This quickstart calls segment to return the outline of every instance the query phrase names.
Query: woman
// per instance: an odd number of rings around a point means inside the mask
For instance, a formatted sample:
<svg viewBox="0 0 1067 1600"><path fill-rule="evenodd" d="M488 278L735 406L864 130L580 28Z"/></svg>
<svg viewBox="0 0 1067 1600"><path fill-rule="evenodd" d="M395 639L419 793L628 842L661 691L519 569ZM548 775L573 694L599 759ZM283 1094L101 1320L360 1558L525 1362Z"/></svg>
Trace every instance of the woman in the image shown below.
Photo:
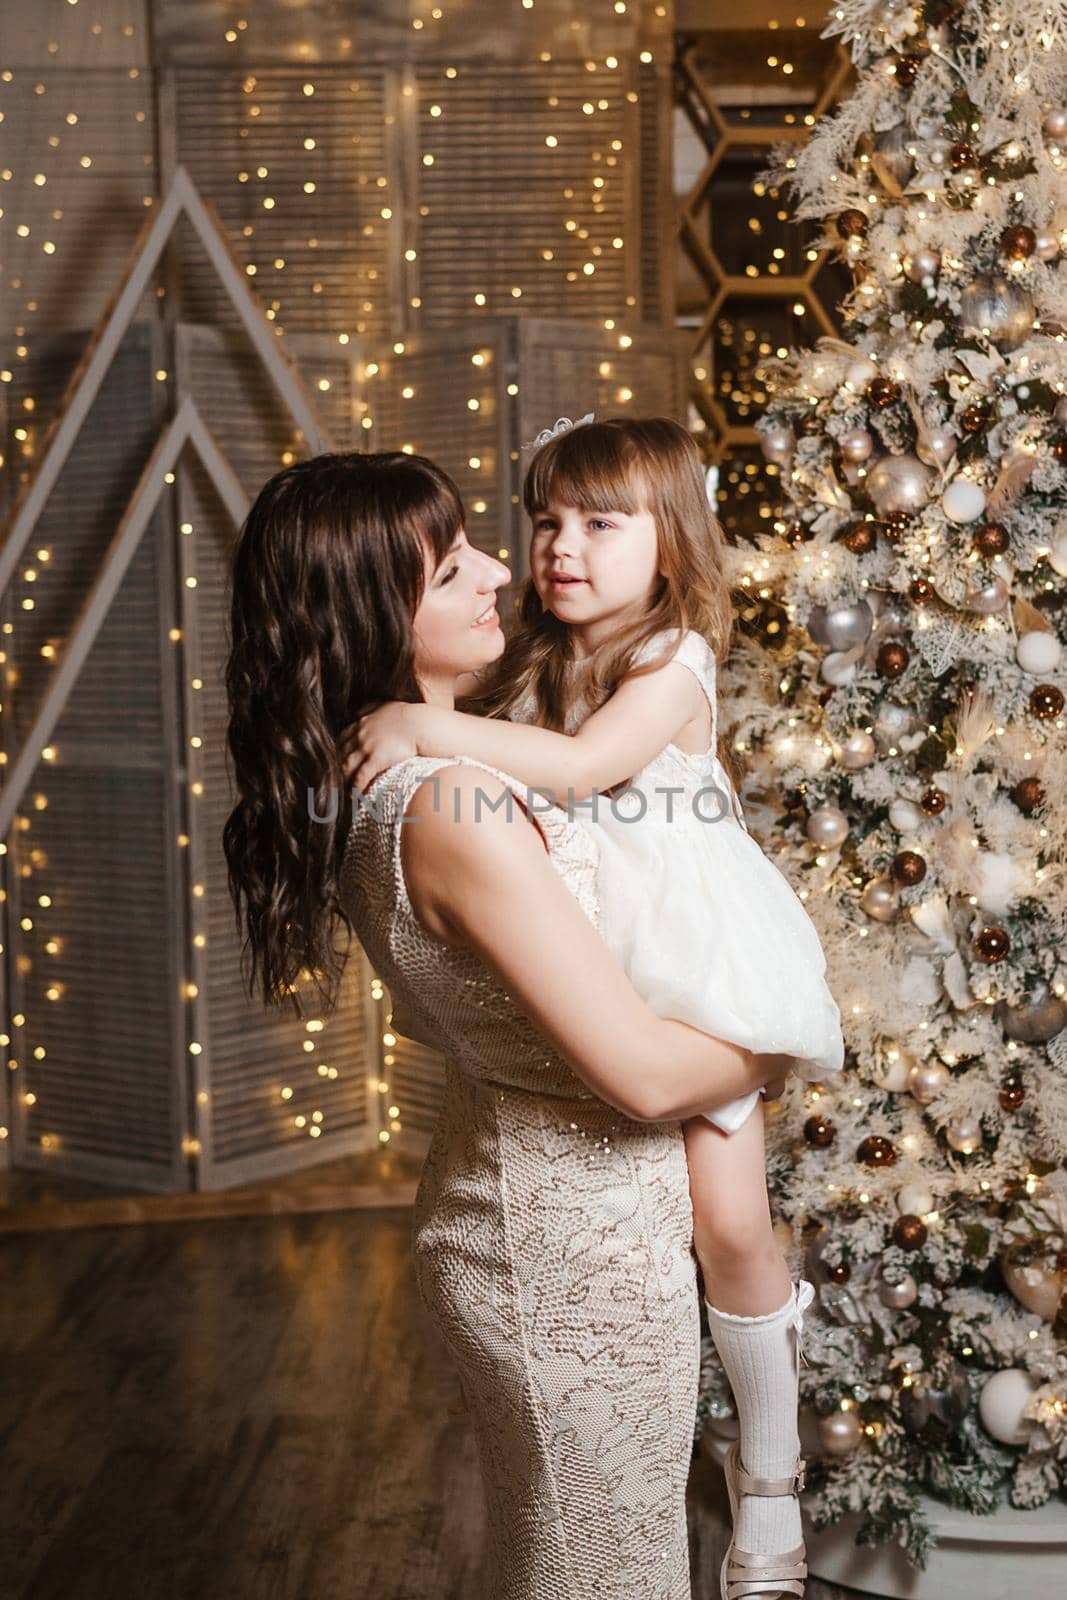
<svg viewBox="0 0 1067 1600"><path fill-rule="evenodd" d="M596 935L595 846L581 823L531 797L510 777L464 757L405 760L381 775L350 819L327 795L342 786L337 736L364 711L385 700L420 699L448 706L504 648L494 599L509 570L467 543L457 490L434 464L413 455L321 456L278 473L262 490L240 535L233 576L229 743L240 797L223 834L234 902L251 958L249 986L273 1002L291 1002L305 973L331 1002L345 958L334 943L338 925L356 933L396 1004L448 1058L446 1094L415 1204L415 1249L419 1288L455 1359L474 1422L489 1507L490 1600L688 1600L690 1593L684 1499L695 1407L699 1339L690 1206L680 1119L780 1078L783 1058L757 1055L651 1013Z"/></svg>

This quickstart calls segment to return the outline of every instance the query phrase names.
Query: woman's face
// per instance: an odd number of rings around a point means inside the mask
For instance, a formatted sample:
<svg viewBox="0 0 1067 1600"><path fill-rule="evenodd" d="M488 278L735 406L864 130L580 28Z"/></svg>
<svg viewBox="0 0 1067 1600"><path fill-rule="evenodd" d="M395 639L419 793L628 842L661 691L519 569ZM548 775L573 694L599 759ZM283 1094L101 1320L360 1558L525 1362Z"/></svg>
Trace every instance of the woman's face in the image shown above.
<svg viewBox="0 0 1067 1600"><path fill-rule="evenodd" d="M416 674L426 693L435 684L451 690L459 675L476 670L498 658L506 645L495 603L496 591L511 579L510 570L501 562L473 548L461 529L449 553L436 565L431 551L425 555L425 584L422 598L413 618Z"/></svg>

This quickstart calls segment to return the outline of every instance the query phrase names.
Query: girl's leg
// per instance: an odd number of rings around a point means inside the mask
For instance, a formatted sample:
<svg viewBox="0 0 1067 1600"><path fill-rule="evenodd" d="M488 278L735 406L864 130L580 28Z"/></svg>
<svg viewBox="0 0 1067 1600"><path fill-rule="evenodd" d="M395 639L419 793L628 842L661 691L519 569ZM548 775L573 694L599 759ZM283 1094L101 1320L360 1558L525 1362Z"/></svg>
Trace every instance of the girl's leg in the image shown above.
<svg viewBox="0 0 1067 1600"><path fill-rule="evenodd" d="M729 1136L701 1117L684 1124L694 1215L694 1241L703 1274L711 1332L733 1390L740 1426L740 1461L746 1472L760 1478L783 1478L793 1474L800 1446L797 1426L800 1302L773 1231L765 1177L763 1106L761 1101L741 1129ZM799 1499L789 1494L772 1496L742 1493L733 1540L738 1550L763 1555L784 1555L802 1544Z"/></svg>

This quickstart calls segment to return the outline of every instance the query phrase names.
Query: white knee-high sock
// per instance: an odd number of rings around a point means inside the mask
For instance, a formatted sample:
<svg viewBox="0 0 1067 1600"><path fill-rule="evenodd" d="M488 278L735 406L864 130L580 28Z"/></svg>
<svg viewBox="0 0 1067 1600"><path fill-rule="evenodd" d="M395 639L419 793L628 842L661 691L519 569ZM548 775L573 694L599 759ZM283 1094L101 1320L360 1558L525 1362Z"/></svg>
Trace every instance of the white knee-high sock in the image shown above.
<svg viewBox="0 0 1067 1600"><path fill-rule="evenodd" d="M799 1452L798 1407L800 1340L804 1311L814 1298L814 1286L803 1279L793 1285L789 1300L775 1312L750 1318L721 1312L706 1301L712 1337L731 1385L739 1418L741 1464L751 1474L763 1477L784 1477L792 1472ZM738 1549L757 1554L786 1553L802 1543L799 1503L794 1497L741 1495L734 1535Z"/></svg>

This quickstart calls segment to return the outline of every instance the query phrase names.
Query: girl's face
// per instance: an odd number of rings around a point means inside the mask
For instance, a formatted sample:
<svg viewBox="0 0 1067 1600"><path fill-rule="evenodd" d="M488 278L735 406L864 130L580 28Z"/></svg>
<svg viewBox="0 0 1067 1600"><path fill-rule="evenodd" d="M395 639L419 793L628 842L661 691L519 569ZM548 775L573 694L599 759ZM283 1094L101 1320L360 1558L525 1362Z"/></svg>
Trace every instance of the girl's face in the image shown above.
<svg viewBox="0 0 1067 1600"><path fill-rule="evenodd" d="M442 562L435 564L432 552L426 551L424 592L413 619L416 675L427 696L440 699L442 690L449 696L459 675L481 668L501 655L505 642L495 604L496 591L511 579L510 570L502 563L470 546L462 529Z"/></svg>
<svg viewBox="0 0 1067 1600"><path fill-rule="evenodd" d="M656 526L652 513L644 509L634 513L608 510L584 511L574 506L555 502L534 515L530 556L531 575L543 607L565 623L577 626L591 647L609 636L616 620L644 609L653 597L660 577Z"/></svg>

